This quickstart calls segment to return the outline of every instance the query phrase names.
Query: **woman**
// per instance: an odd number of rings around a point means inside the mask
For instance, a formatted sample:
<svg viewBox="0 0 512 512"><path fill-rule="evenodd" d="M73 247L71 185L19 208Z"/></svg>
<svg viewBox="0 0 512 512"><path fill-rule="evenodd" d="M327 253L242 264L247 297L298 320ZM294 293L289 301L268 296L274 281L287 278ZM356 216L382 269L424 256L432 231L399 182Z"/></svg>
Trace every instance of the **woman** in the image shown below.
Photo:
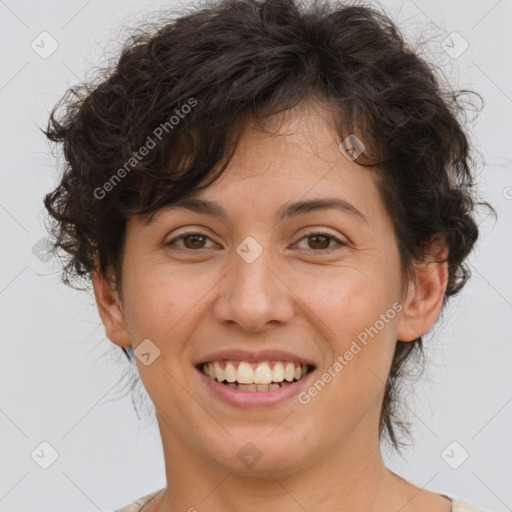
<svg viewBox="0 0 512 512"><path fill-rule="evenodd" d="M442 88L429 66L410 49L390 20L370 8L313 4L301 7L292 1L219 1L131 38L115 65L95 83L69 92L63 100L64 114L52 113L46 135L63 146L67 164L60 185L44 199L54 222L55 245L68 253L64 281L77 277L90 278L107 337L133 359L155 408L164 451L167 486L118 511L143 512L257 510L456 512L479 510L462 500L419 488L385 468L379 445L384 435L399 450L398 430L405 429L395 412L397 387L406 362L421 349L422 336L432 327L448 298L460 290L469 276L463 263L477 239L468 139L457 118L459 106Z"/></svg>

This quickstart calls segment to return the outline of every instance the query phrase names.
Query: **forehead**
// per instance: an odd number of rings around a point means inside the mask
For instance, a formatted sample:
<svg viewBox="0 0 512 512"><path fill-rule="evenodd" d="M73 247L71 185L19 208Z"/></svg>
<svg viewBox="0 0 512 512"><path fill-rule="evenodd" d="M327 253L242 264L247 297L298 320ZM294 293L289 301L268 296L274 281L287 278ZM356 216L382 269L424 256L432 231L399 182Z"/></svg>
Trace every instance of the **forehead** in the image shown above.
<svg viewBox="0 0 512 512"><path fill-rule="evenodd" d="M304 104L267 120L264 126L255 122L247 124L229 164L220 176L204 190L195 190L159 211L158 215L174 210L183 209L222 218L242 216L271 215L275 221L309 211L331 208L339 210L368 223L370 218L383 216L383 207L377 187L375 171L358 165L345 156L339 149L340 139L334 128L331 115L316 104ZM202 182L207 183L208 177Z"/></svg>

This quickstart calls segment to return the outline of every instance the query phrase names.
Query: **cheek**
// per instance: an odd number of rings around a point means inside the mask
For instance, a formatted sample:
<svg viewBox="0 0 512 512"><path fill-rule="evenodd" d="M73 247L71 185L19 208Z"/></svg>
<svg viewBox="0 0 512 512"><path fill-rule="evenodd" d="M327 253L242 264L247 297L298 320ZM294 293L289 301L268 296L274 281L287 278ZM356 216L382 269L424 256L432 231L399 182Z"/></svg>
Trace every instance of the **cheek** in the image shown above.
<svg viewBox="0 0 512 512"><path fill-rule="evenodd" d="M180 280L173 278L170 274L164 275L158 272L139 269L126 279L125 294L127 298L125 310L125 319L128 326L134 347L144 339L148 338L153 340L160 346L178 321L182 317L187 306L187 298Z"/></svg>
<svg viewBox="0 0 512 512"><path fill-rule="evenodd" d="M207 313L204 308L208 306L208 292L218 280L218 275L194 274L176 266L158 262L148 265L139 267L127 277L125 291L128 298L128 303L125 309L125 319L130 328L130 334L134 347L144 339L148 338L154 341L160 348L163 355L172 353L177 354L181 349L180 340L186 340L198 323Z"/></svg>
<svg viewBox="0 0 512 512"><path fill-rule="evenodd" d="M177 382L183 381L182 373L190 368L181 363L186 356L187 340L195 322L194 315L201 314L201 305L199 300L203 294L189 284L198 282L183 277L176 269L157 264L139 267L127 277L124 289L128 302L125 312L125 320L129 330L134 351L146 339L150 340L159 348L158 356L147 366L140 361L136 360L139 373L145 389L159 411L168 411L170 401L174 404L172 409L178 411L190 405L190 398Z"/></svg>
<svg viewBox="0 0 512 512"><path fill-rule="evenodd" d="M379 321L379 331L382 327L380 316L390 309L397 298L395 282L391 280L391 273L386 277L378 270L358 269L354 268L345 269L337 274L333 272L330 276L320 278L310 277L301 279L301 299L318 318L322 320L326 332L331 334L327 337L337 339L341 349L348 339L355 339L359 334Z"/></svg>
<svg viewBox="0 0 512 512"><path fill-rule="evenodd" d="M374 276L379 273L346 272L344 276L330 281L322 290L323 299L311 302L311 308L321 321L325 338L329 341L331 356L331 360L326 361L326 370L321 379L328 382L325 386L326 403L340 404L341 409L336 407L330 409L325 413L338 419L347 409L362 414L381 395L393 356L396 339L395 324L400 306L396 300L394 281L381 281L377 287ZM320 383L318 387L324 389Z"/></svg>

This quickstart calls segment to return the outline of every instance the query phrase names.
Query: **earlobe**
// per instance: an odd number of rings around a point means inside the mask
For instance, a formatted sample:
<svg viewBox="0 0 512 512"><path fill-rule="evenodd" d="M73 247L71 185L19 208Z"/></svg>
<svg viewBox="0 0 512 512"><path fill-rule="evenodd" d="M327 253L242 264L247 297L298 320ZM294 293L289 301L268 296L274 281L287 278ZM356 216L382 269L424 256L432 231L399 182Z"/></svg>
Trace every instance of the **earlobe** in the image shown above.
<svg viewBox="0 0 512 512"><path fill-rule="evenodd" d="M131 341L126 328L122 305L122 303L115 288L111 282L96 268L92 273L92 282L97 306L99 314L105 329L106 336L115 344L122 347L127 347L131 346Z"/></svg>
<svg viewBox="0 0 512 512"><path fill-rule="evenodd" d="M410 282L407 294L403 301L403 306L397 328L397 339L404 341L412 341L428 332L437 319L441 310L448 281L448 264L446 260L448 256L448 246L442 243L438 238L432 242L427 262L415 263L415 277L414 282Z"/></svg>

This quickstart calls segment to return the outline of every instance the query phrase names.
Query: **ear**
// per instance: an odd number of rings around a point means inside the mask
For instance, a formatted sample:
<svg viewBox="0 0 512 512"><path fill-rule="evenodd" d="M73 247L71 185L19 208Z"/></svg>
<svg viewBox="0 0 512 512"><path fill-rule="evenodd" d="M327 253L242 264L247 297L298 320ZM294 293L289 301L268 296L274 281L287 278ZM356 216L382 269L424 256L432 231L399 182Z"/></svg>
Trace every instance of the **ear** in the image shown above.
<svg viewBox="0 0 512 512"><path fill-rule="evenodd" d="M92 273L92 282L98 311L105 329L106 336L115 344L122 347L127 347L131 346L131 341L126 328L123 310L123 306L116 289L111 280L108 280L100 271L98 266Z"/></svg>
<svg viewBox="0 0 512 512"><path fill-rule="evenodd" d="M448 265L447 260L449 248L441 237L433 237L426 261L414 264L415 270L415 281L409 283L407 294L402 304L403 306L397 326L397 339L403 341L412 341L426 333L432 326L438 317L441 310L448 281Z"/></svg>

